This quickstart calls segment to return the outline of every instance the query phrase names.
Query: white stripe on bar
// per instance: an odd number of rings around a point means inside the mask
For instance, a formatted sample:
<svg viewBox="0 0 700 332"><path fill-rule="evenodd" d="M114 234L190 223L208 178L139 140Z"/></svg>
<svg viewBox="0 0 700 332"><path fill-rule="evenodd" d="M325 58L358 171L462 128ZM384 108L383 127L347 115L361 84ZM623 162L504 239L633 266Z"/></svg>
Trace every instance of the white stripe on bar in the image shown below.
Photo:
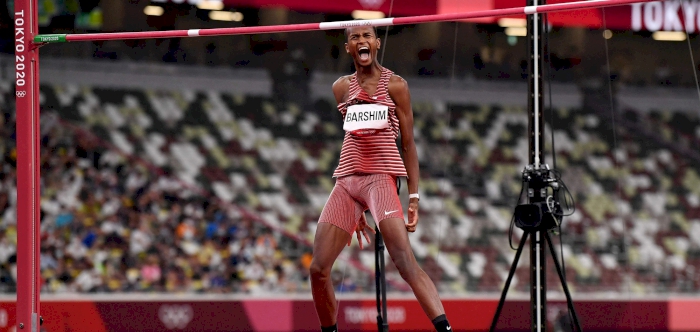
<svg viewBox="0 0 700 332"><path fill-rule="evenodd" d="M524 13L527 14L532 14L537 13L537 6L527 6L525 7L524 8Z"/></svg>
<svg viewBox="0 0 700 332"><path fill-rule="evenodd" d="M189 29L187 33L189 37L196 37L200 35L200 29Z"/></svg>
<svg viewBox="0 0 700 332"><path fill-rule="evenodd" d="M318 25L321 30L342 29L351 27L364 26L389 26L394 24L393 22L394 18L386 18L382 19L360 20L347 21L331 22L323 22Z"/></svg>

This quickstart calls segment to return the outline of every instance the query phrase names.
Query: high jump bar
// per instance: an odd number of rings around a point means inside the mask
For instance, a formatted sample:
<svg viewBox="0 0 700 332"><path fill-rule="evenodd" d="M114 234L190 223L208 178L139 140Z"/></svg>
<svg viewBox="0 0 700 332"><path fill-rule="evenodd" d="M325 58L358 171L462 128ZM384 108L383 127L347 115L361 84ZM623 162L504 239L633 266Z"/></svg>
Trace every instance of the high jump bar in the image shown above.
<svg viewBox="0 0 700 332"><path fill-rule="evenodd" d="M160 31L125 32L107 33L72 34L52 34L38 35L34 37L34 43L53 43L83 41L112 40L188 37L238 35L266 33L298 32L305 31L342 29L359 26L387 26L451 21L490 17L498 17L518 15L526 15L562 11L625 5L646 2L656 2L660 0L591 0L533 6L528 6L468 12L376 19L281 25L246 27L218 28Z"/></svg>

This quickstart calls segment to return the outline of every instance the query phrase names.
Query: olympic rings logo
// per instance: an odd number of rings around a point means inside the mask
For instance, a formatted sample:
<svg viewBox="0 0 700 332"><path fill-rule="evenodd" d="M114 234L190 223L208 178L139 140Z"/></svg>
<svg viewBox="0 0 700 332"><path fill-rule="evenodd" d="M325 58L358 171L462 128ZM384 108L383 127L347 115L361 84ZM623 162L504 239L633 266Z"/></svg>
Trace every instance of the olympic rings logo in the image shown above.
<svg viewBox="0 0 700 332"><path fill-rule="evenodd" d="M16 91L16 96L19 97L25 97L27 93L26 91Z"/></svg>
<svg viewBox="0 0 700 332"><path fill-rule="evenodd" d="M161 321L165 326L167 328L171 330L174 329L185 329L192 320L194 315L193 308L189 304L179 305L174 304L172 305L165 304L160 307L158 311L158 315Z"/></svg>

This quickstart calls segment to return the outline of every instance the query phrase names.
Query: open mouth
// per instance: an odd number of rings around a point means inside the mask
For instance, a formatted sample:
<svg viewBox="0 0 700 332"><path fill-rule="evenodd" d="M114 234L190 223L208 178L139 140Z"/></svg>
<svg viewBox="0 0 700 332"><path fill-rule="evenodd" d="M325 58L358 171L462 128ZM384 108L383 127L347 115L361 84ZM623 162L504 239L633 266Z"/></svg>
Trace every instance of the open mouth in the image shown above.
<svg viewBox="0 0 700 332"><path fill-rule="evenodd" d="M359 48L358 52L360 60L365 61L369 59L370 57L370 51L368 47L364 46Z"/></svg>

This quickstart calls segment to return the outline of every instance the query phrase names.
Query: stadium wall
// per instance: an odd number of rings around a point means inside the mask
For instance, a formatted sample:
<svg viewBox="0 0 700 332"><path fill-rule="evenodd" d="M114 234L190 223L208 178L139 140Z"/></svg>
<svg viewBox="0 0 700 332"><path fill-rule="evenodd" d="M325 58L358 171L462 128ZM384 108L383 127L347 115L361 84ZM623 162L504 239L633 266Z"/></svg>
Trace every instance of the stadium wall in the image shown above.
<svg viewBox="0 0 700 332"><path fill-rule="evenodd" d="M258 298L238 296L157 296L145 294L126 295L84 296L68 298L53 297L42 300L43 332L162 331L318 331L318 324L312 301L307 297L266 297ZM575 306L585 331L700 331L700 298L637 299L620 301L623 295L609 298L576 300ZM476 297L472 298L448 298L444 300L446 311L456 331L487 331L498 302L497 297ZM341 298L338 319L344 331L376 331L376 306L373 295L348 298ZM431 331L432 326L425 317L418 303L412 299L390 297L388 304L388 320L392 331ZM525 297L507 302L499 322L498 331L529 331L529 302ZM0 332L16 332L15 304L12 299L0 299ZM566 303L558 300L548 302L547 311L552 331L566 316Z"/></svg>

